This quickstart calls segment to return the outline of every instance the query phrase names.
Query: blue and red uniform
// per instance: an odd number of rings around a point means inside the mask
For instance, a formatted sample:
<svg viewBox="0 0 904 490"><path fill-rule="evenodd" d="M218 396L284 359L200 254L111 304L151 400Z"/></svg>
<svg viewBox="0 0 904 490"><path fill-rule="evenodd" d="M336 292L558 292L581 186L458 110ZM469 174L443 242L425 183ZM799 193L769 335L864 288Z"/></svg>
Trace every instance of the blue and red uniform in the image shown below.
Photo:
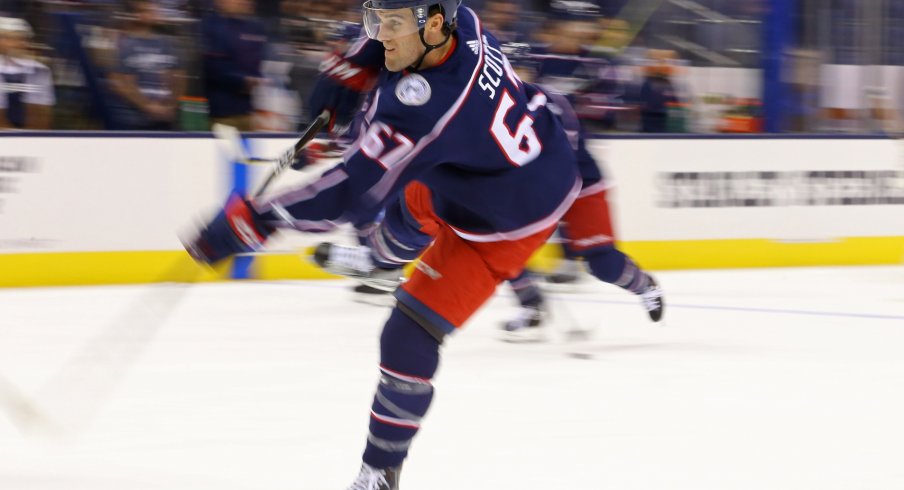
<svg viewBox="0 0 904 490"><path fill-rule="evenodd" d="M466 7L457 9L457 23L446 58L423 70L392 72L384 69L381 43L364 39L352 45L347 55L331 58L326 64L317 90L340 91L338 98L321 97L325 108L373 88L355 122L355 139L339 163L313 183L252 204L235 197L188 250L210 263L231 253L256 248L276 227L321 232L345 221L367 230L367 240L379 265L398 265L421 257L412 278L396 291L397 304L381 332L381 377L371 409L370 431L363 459L372 468L398 467L403 460L434 395L432 381L439 363L439 348L444 336L457 330L494 292L499 282L517 276L532 253L545 242L560 221L574 214L582 230L589 216L573 205L587 185L578 164L579 155L588 156L578 132L566 133L561 110L550 105L551 95L519 80L492 34L484 31L475 13ZM386 0L386 4L408 3L403 0ZM443 0L443 7L457 2Z"/></svg>
<svg viewBox="0 0 904 490"><path fill-rule="evenodd" d="M617 65L614 59L584 48L579 53L571 54L556 53L544 45L534 45L527 56L535 72L533 81L543 87L566 95L583 122L592 123L605 129L613 129L616 123L616 113L624 107L625 88Z"/></svg>
<svg viewBox="0 0 904 490"><path fill-rule="evenodd" d="M317 182L255 205L267 223L275 227L292 227L302 231L320 231L340 222L366 223L387 205L386 216L373 241L384 262L404 262L416 258L385 244L400 243L392 234L413 234L428 220L436 221L437 240L422 262L433 269L429 274L419 270L397 295L403 309L418 316L419 323L436 335L452 333L492 294L497 283L515 275L533 251L543 242L576 198L581 186L574 153L557 117L547 109L548 95L517 78L492 35L483 31L473 10L460 8L454 46L441 64L415 73L382 71L364 108L358 138L345 153L343 162L324 174ZM374 56L376 41L366 40L352 48L346 69L369 73L383 58ZM421 183L401 196L400 192L413 181ZM438 251L451 247L441 259L431 258ZM520 242L527 243L519 253L513 251ZM423 233L423 240L429 244L431 233ZM358 52L367 61L355 63ZM461 298L450 302L459 289Z"/></svg>
<svg viewBox="0 0 904 490"><path fill-rule="evenodd" d="M499 282L517 276L532 253L546 241L579 194L582 184L573 148L558 118L549 110L547 95L534 86L520 82L492 34L484 31L474 11L459 7L451 48L440 63L416 72L383 70L382 44L361 38L345 55L328 59L317 90L339 94L339 98L320 97L327 108L341 107L345 99L373 87L352 131L357 137L337 165L312 184L255 204L255 211L266 227L289 227L304 231L321 231L343 221L363 227L384 213L378 225L368 227L367 241L380 265L397 265L421 258L410 280L396 291L397 304L381 333L381 379L371 409L370 429L363 462L378 469L400 465L433 397L432 379L439 364L439 346L444 336L457 330L494 292Z"/></svg>

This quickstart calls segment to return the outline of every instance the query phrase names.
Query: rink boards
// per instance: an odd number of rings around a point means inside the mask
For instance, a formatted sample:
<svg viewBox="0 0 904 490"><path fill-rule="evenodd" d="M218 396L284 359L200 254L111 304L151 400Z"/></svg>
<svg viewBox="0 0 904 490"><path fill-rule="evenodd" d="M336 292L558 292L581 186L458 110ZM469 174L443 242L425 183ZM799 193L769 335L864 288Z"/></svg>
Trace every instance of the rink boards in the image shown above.
<svg viewBox="0 0 904 490"><path fill-rule="evenodd" d="M647 268L676 269L901 263L904 258L904 145L885 138L692 137L656 138L626 136L594 140L591 147L614 187L609 190L615 226L621 247ZM234 185L252 186L265 173L265 167L242 168L231 163L218 143L206 134L0 133L0 286L126 283L222 279L235 273L228 265L214 271L195 267L182 250L179 239L209 217ZM347 229L324 235L286 234L271 242L269 253L245 260L249 278L328 278L305 260L308 247L324 239L350 240ZM262 135L248 142L252 152L259 157L277 157L293 140L284 136ZM284 175L276 187L292 185L314 177L324 167ZM548 267L556 253L552 247L535 259L538 267Z"/></svg>

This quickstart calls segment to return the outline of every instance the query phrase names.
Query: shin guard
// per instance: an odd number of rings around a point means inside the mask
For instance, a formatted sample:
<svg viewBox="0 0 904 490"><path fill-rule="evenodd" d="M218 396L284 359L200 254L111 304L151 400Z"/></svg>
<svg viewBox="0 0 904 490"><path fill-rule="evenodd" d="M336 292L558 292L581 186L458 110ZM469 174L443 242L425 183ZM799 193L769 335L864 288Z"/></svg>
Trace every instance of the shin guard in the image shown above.
<svg viewBox="0 0 904 490"><path fill-rule="evenodd" d="M409 447L431 403L434 391L431 380L438 366L439 356L439 342L399 309L395 309L386 324L381 337L381 376L372 406L367 445L363 458L365 463L377 468L399 466L407 455Z"/></svg>

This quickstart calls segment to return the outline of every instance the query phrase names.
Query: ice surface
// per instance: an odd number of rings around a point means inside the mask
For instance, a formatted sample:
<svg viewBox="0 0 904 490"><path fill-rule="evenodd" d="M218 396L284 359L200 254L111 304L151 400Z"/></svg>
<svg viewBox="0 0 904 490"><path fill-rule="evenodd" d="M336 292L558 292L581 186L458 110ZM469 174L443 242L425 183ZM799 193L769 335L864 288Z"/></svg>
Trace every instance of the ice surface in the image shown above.
<svg viewBox="0 0 904 490"><path fill-rule="evenodd" d="M650 324L636 298L614 287L588 281L571 293L552 293L555 324L547 344L515 345L498 341L498 324L514 311L514 298L505 287L445 348L434 403L401 477L404 490L575 490L904 489L904 267L853 267L658 273L667 298L666 324ZM366 433L370 401L377 377L377 335L390 310L353 302L348 282L327 281L0 290L0 490L344 490L355 476ZM23 424L12 400L18 391L41 415ZM565 342L561 331L575 327L592 329L592 340Z"/></svg>

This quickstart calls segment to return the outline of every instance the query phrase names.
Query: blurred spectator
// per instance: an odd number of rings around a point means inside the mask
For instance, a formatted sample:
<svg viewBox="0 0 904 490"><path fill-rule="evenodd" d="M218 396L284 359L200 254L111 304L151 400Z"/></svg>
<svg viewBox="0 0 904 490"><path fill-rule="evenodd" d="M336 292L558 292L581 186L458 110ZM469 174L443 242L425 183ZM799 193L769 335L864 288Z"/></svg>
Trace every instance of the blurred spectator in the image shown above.
<svg viewBox="0 0 904 490"><path fill-rule="evenodd" d="M180 67L176 52L169 38L154 31L160 20L158 7L153 0L129 0L129 9L132 13L124 30L118 39L116 53L117 59L109 74L109 86L117 100L111 103L116 129L139 130L176 130L179 98L185 93L185 77Z"/></svg>
<svg viewBox="0 0 904 490"><path fill-rule="evenodd" d="M243 131L252 131L252 93L256 85L264 83L260 70L267 39L262 24L252 17L254 6L253 0L214 0L215 12L202 19L203 71L205 94L208 98L211 123L221 123L233 126Z"/></svg>
<svg viewBox="0 0 904 490"><path fill-rule="evenodd" d="M316 20L309 18L306 11L306 2L299 0L283 0L280 5L281 15L279 20L278 35L281 41L290 45L293 49L300 50L304 50L311 49L316 46L322 41Z"/></svg>
<svg viewBox="0 0 904 490"><path fill-rule="evenodd" d="M821 64L822 53L812 50L797 49L787 52L790 68L786 74L790 89L786 103L787 114L786 129L795 132L813 132L819 130L819 72Z"/></svg>
<svg viewBox="0 0 904 490"><path fill-rule="evenodd" d="M14 18L0 18L0 128L39 129L50 129L52 120L52 109L55 103L51 70L45 65L34 58L28 44L33 34L30 25L22 19Z"/></svg>
<svg viewBox="0 0 904 490"><path fill-rule="evenodd" d="M561 54L579 54L596 44L600 37L599 23L600 15L598 6L591 1L579 0L555 0L550 4L549 21L537 34L537 41L554 45L554 50Z"/></svg>
<svg viewBox="0 0 904 490"><path fill-rule="evenodd" d="M639 94L639 101L641 120L641 131L647 133L664 133L669 132L669 109L671 105L679 102L671 79L673 66L669 61L675 57L675 52L667 50L649 50L650 63Z"/></svg>
<svg viewBox="0 0 904 490"><path fill-rule="evenodd" d="M596 44L602 49L614 52L620 52L627 48L628 44L633 40L629 23L622 19L600 17L598 22L601 32Z"/></svg>
<svg viewBox="0 0 904 490"><path fill-rule="evenodd" d="M523 43L528 41L526 33L529 29L524 20L526 10L513 0L488 0L480 14L485 27L488 31L492 32L501 43Z"/></svg>
<svg viewBox="0 0 904 490"><path fill-rule="evenodd" d="M284 41L292 44L301 50L322 52L331 50L328 44L335 39L337 30L342 30L346 24L361 24L360 2L350 2L346 0L325 0L314 2L307 0L282 0L280 7L282 16L279 21L279 37Z"/></svg>

